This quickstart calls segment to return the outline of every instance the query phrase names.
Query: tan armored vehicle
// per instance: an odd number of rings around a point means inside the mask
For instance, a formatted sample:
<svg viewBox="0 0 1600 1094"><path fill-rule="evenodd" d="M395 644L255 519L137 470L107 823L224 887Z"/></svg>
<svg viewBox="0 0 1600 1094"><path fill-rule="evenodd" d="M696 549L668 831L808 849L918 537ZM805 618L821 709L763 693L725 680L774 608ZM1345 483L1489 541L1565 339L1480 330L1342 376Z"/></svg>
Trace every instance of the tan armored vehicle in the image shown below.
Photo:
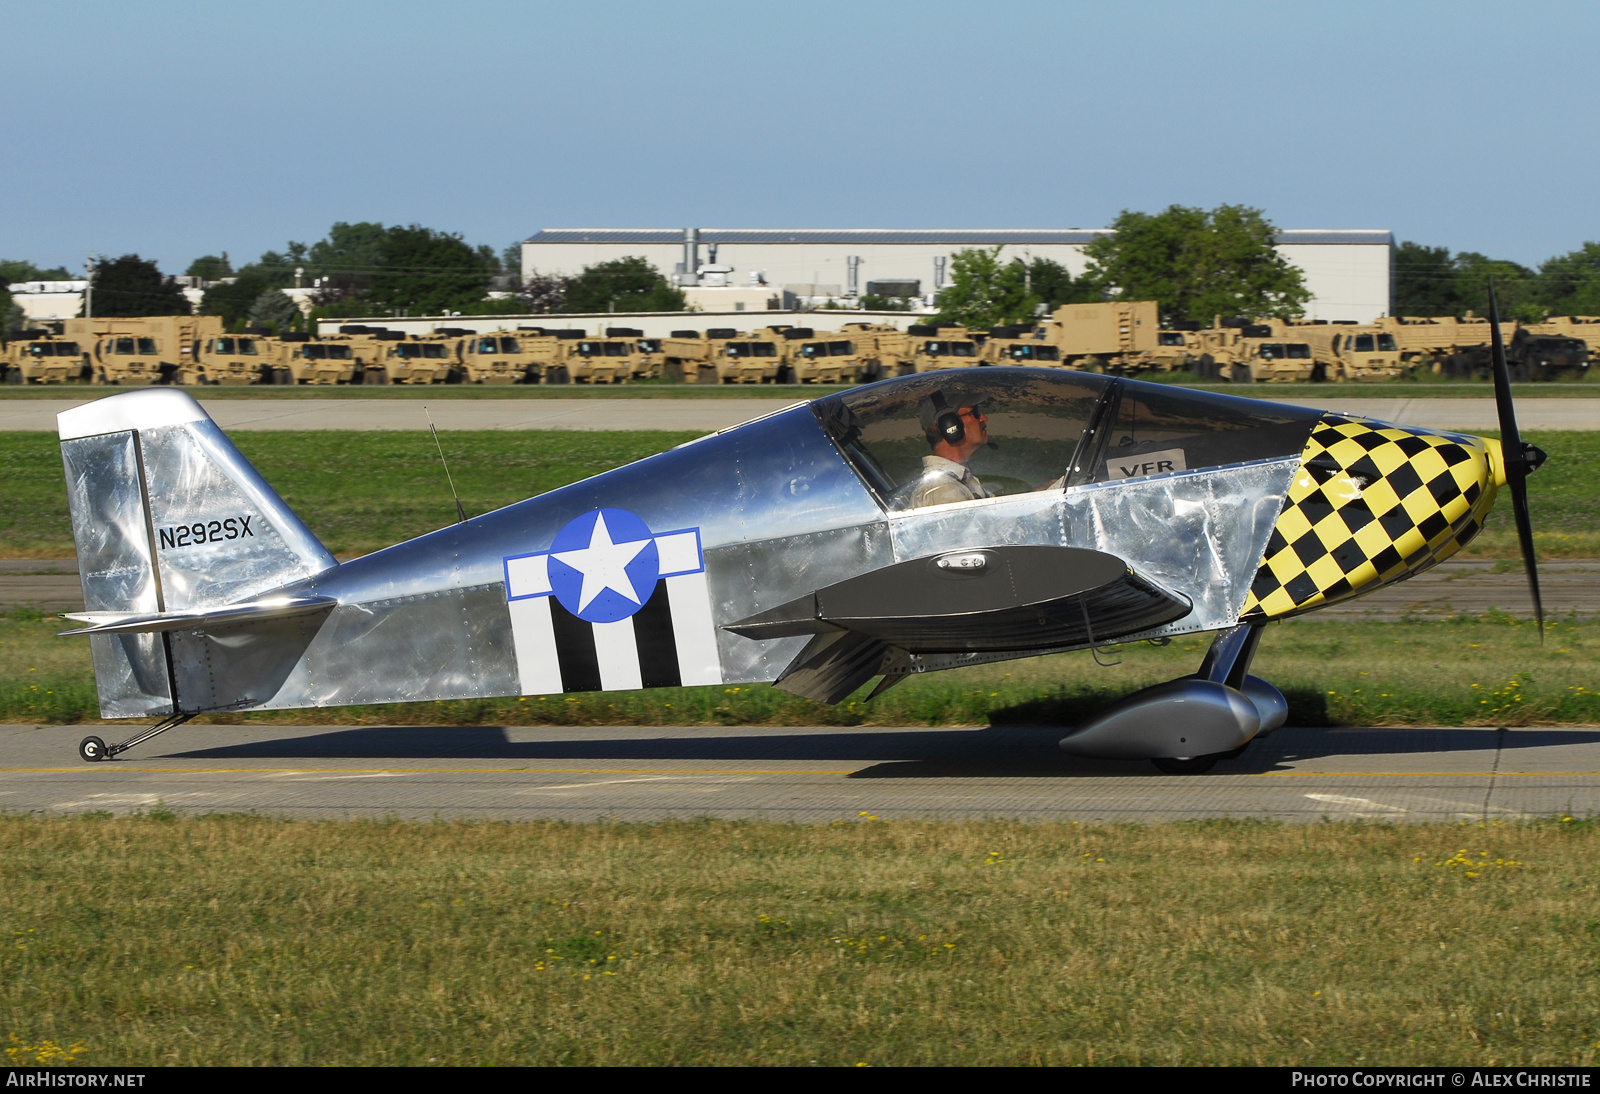
<svg viewBox="0 0 1600 1094"><path fill-rule="evenodd" d="M1238 329L1238 338L1232 349L1232 361L1223 375L1232 382L1294 382L1312 380L1315 364L1310 346L1306 341L1293 340L1284 324L1248 324Z"/></svg>
<svg viewBox="0 0 1600 1094"><path fill-rule="evenodd" d="M779 351L788 370L783 382L810 383L856 382L863 368L853 340L842 336L839 332L816 331L812 328L794 327L781 332L782 340Z"/></svg>
<svg viewBox="0 0 1600 1094"><path fill-rule="evenodd" d="M764 383L793 382L792 369L787 363L783 336L794 327L780 329L767 328L747 335L724 328L711 328L706 333L711 365L719 383Z"/></svg>
<svg viewBox="0 0 1600 1094"><path fill-rule="evenodd" d="M912 324L906 329L910 339L907 348L914 372L922 372L982 365L981 342L964 327L939 324Z"/></svg>
<svg viewBox="0 0 1600 1094"><path fill-rule="evenodd" d="M353 383L357 365L353 347L348 339L321 339L302 333L285 333L278 342L274 368L275 382L299 385L340 385Z"/></svg>
<svg viewBox="0 0 1600 1094"><path fill-rule="evenodd" d="M197 347L205 339L222 333L222 319L216 316L155 316L151 317L77 318L65 320L64 338L78 342L89 353L93 382L110 384L199 383L202 376L196 356Z"/></svg>
<svg viewBox="0 0 1600 1094"><path fill-rule="evenodd" d="M660 351L664 360L661 375L670 382L699 383L715 383L720 382L715 366L711 364L712 347L707 339L699 330L673 330L668 337L660 341ZM702 380L702 370L706 374Z"/></svg>
<svg viewBox="0 0 1600 1094"><path fill-rule="evenodd" d="M854 343L858 366L858 377L863 383L900 375L899 351L904 339L904 334L892 325L863 322L852 322L843 324L841 333Z"/></svg>
<svg viewBox="0 0 1600 1094"><path fill-rule="evenodd" d="M1039 329L1044 332L1043 342L1058 347L1063 365L1094 371L1130 372L1149 367L1149 355L1160 348L1158 304L1154 301L1110 301L1098 303L1062 305Z"/></svg>
<svg viewBox="0 0 1600 1094"><path fill-rule="evenodd" d="M89 356L75 340L58 337L48 330L35 329L24 331L10 342L6 349L4 375L5 382L15 384L50 384L91 379L92 371Z"/></svg>
<svg viewBox="0 0 1600 1094"><path fill-rule="evenodd" d="M1197 321L1174 321L1169 328L1159 330L1157 334L1157 348L1144 353L1140 362L1142 370L1158 372L1172 372L1187 368L1195 359L1194 349L1201 326Z"/></svg>
<svg viewBox="0 0 1600 1094"><path fill-rule="evenodd" d="M1370 381L1395 379L1401 375L1404 368L1398 343L1393 334L1375 327L1335 322L1327 324L1290 324L1285 329L1286 333L1310 345L1313 359L1313 378L1346 381Z"/></svg>
<svg viewBox="0 0 1600 1094"><path fill-rule="evenodd" d="M635 380L647 379L656 374L657 365L653 358L659 355L659 350L647 349L643 330L637 328L609 327L605 329L606 341L621 339L626 346L631 378ZM653 345L658 345L659 340L647 340Z"/></svg>
<svg viewBox="0 0 1600 1094"><path fill-rule="evenodd" d="M981 363L988 365L1036 366L1058 368L1064 367L1060 345L1046 342L1047 330L1031 323L1000 326L991 329L980 351Z"/></svg>
<svg viewBox="0 0 1600 1094"><path fill-rule="evenodd" d="M539 368L542 382L546 384L626 382L631 376L631 362L625 353L615 352L609 357L604 348L605 339L590 339L584 329L555 329L524 339L524 345Z"/></svg>
<svg viewBox="0 0 1600 1094"><path fill-rule="evenodd" d="M229 385L268 384L281 382L273 370L278 366L277 345L260 331L252 330L241 334L223 334L202 340L197 355L200 370L206 383Z"/></svg>
<svg viewBox="0 0 1600 1094"><path fill-rule="evenodd" d="M453 352L453 339L434 335L413 338L403 336L389 342L380 363L389 384L429 384L449 382L453 378L459 379ZM374 366L368 366L367 373L373 371Z"/></svg>
<svg viewBox="0 0 1600 1094"><path fill-rule="evenodd" d="M471 334L458 341L457 355L467 383L498 385L520 383L538 383L539 367L525 342L543 333L542 328L520 328L517 334L502 332Z"/></svg>

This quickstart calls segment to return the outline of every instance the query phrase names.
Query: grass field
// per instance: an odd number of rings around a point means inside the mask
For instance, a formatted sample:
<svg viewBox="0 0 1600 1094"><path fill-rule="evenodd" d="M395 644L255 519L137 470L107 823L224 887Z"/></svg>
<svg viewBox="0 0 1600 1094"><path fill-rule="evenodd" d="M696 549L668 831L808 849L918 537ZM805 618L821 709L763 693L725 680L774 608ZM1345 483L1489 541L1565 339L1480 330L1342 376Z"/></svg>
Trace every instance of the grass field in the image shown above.
<svg viewBox="0 0 1600 1094"><path fill-rule="evenodd" d="M232 440L330 549L342 559L363 554L451 523L455 509L430 435L420 432L239 432ZM664 450L698 435L672 432L554 433L466 430L441 435L453 477L469 514L479 514ZM0 433L0 466L6 469L5 489L0 492L0 558L72 557L73 545L57 439L46 433ZM1565 431L1530 435L1551 457L1528 484L1538 548L1545 557L1600 557L1600 432ZM1483 532L1467 549L1468 557L1519 558L1509 502L1496 505Z"/></svg>
<svg viewBox="0 0 1600 1094"><path fill-rule="evenodd" d="M308 822L237 816L178 818L159 810L145 817L0 818L4 945L0 947L0 1020L13 1061L60 1053L87 1065L870 1064L1595 1065L1600 1049L1600 825L1579 819L1494 827L1187 823L1153 827L842 819L829 827L709 821L635 825Z"/></svg>
<svg viewBox="0 0 1600 1094"><path fill-rule="evenodd" d="M1290 701L1290 724L1305 726L1372 725L1600 725L1600 621L1553 620L1542 646L1530 621L1495 612L1484 617L1424 622L1318 622L1316 616L1269 626L1252 670L1279 685ZM207 716L201 720L277 724L575 725L1074 725L1138 688L1195 671L1210 636L1176 639L1168 648L1134 643L1110 655L1121 664L1101 668L1086 651L915 677L867 704L865 687L855 698L830 708L760 684L248 713ZM23 609L0 621L0 721L29 724L67 724L100 720L86 641L54 637L63 624Z"/></svg>

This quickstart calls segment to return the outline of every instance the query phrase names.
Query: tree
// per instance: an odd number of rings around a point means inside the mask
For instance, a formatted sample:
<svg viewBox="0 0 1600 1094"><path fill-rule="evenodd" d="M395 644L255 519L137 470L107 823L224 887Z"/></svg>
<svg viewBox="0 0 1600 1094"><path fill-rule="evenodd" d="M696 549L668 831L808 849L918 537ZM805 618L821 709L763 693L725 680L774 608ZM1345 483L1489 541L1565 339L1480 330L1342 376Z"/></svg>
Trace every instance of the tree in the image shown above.
<svg viewBox="0 0 1600 1094"><path fill-rule="evenodd" d="M1445 247L1430 247L1403 240L1396 249L1394 256L1394 314L1401 316L1459 316L1465 308L1458 291L1456 271L1449 249Z"/></svg>
<svg viewBox="0 0 1600 1094"><path fill-rule="evenodd" d="M274 288L262 292L251 305L247 318L250 325L270 327L274 333L282 333L290 328L295 321L301 318L301 312L295 301L281 290Z"/></svg>
<svg viewBox="0 0 1600 1094"><path fill-rule="evenodd" d="M129 254L100 264L94 272L92 310L95 317L124 317L192 314L191 305L178 286L163 276L155 262L142 260L137 254Z"/></svg>
<svg viewBox="0 0 1600 1094"><path fill-rule="evenodd" d="M186 270L185 276L194 277L211 283L234 275L226 250L220 256L208 255L195 259Z"/></svg>
<svg viewBox="0 0 1600 1094"><path fill-rule="evenodd" d="M0 260L0 291L12 283L49 280L70 280L74 277L64 268L40 268L25 260Z"/></svg>
<svg viewBox="0 0 1600 1094"><path fill-rule="evenodd" d="M567 313L590 313L646 311L683 311L687 307L684 293L670 285L665 277L643 257L631 256L590 266L568 282L560 310Z"/></svg>
<svg viewBox="0 0 1600 1094"><path fill-rule="evenodd" d="M951 257L951 281L938 295L939 321L954 323L973 329L984 329L1029 318L1033 315L1039 301L1027 288L1027 268L1020 260L1006 263L1000 261L1001 246L956 251Z"/></svg>
<svg viewBox="0 0 1600 1094"><path fill-rule="evenodd" d="M1546 310L1539 301L1540 289L1534 271L1508 260L1497 260L1475 252L1458 252L1454 258L1456 292L1463 303L1463 312L1473 310L1482 315L1487 315L1489 283L1494 282L1501 318L1535 322L1543 318Z"/></svg>
<svg viewBox="0 0 1600 1094"><path fill-rule="evenodd" d="M1065 266L1048 258L1035 258L1025 262L1020 259L1012 260L1023 264L1028 292L1042 303L1047 313L1052 312L1064 304L1094 302L1101 299L1100 289L1087 278L1074 280Z"/></svg>
<svg viewBox="0 0 1600 1094"><path fill-rule="evenodd" d="M266 252L260 261L241 267L232 283L216 285L205 291L200 308L201 314L221 316L228 329L238 329L248 321L252 309L263 294L286 288L292 283L292 272L274 252Z"/></svg>
<svg viewBox="0 0 1600 1094"><path fill-rule="evenodd" d="M1600 243L1588 242L1577 250L1550 259L1541 265L1539 272L1539 293L1541 301L1553 314L1593 315L1600 314Z"/></svg>
<svg viewBox="0 0 1600 1094"><path fill-rule="evenodd" d="M1195 320L1210 324L1215 315L1292 318L1298 316L1310 297L1301 272L1281 257L1274 247L1276 231L1259 210L1242 206L1223 205L1212 211L1174 205L1156 215L1124 210L1113 224L1114 233L1098 237L1084 248L1090 265L1085 278L1105 294L1125 299L1153 299L1159 302L1162 321Z"/></svg>
<svg viewBox="0 0 1600 1094"><path fill-rule="evenodd" d="M71 275L63 268L43 269L23 260L0 260L0 339L8 339L12 332L27 328L27 318L21 307L15 304L7 287L13 283L41 280L71 280Z"/></svg>
<svg viewBox="0 0 1600 1094"><path fill-rule="evenodd" d="M379 260L366 296L380 308L416 310L419 314L438 314L482 301L499 264L491 247L472 248L459 235L439 232L417 225L389 228L379 248Z"/></svg>
<svg viewBox="0 0 1600 1094"><path fill-rule="evenodd" d="M554 275L541 275L536 273L521 281L516 296L524 312L534 314L563 312L571 279Z"/></svg>

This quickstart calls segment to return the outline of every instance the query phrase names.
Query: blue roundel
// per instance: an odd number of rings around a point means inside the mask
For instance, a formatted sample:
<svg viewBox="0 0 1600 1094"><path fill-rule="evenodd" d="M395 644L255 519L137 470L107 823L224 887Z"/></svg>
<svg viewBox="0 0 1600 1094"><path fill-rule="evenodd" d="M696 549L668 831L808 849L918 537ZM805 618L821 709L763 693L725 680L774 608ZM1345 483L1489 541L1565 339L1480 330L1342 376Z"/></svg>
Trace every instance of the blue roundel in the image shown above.
<svg viewBox="0 0 1600 1094"><path fill-rule="evenodd" d="M659 555L653 536L643 520L625 509L604 508L572 520L555 537L549 554L548 571L551 588L558 601L572 614L591 623L611 623L636 614L653 593L659 577Z"/></svg>

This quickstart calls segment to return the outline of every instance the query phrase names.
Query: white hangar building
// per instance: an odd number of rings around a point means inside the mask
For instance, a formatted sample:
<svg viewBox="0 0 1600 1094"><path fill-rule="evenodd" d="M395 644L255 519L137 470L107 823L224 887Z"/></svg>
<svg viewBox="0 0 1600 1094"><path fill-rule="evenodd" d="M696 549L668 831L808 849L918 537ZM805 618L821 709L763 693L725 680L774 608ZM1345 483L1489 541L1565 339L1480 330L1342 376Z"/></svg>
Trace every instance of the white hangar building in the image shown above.
<svg viewBox="0 0 1600 1094"><path fill-rule="evenodd" d="M754 229L543 229L522 243L522 274L574 275L593 263L640 255L684 287L738 288L787 297L847 297L893 288L884 295L930 296L948 282L950 256L963 248L1005 246L1002 257L1047 258L1058 261L1076 277L1085 271L1084 245L1111 229L1038 230ZM1312 297L1306 308L1307 318L1364 322L1391 313L1393 235L1388 230L1291 230L1278 233L1277 250L1303 272Z"/></svg>

